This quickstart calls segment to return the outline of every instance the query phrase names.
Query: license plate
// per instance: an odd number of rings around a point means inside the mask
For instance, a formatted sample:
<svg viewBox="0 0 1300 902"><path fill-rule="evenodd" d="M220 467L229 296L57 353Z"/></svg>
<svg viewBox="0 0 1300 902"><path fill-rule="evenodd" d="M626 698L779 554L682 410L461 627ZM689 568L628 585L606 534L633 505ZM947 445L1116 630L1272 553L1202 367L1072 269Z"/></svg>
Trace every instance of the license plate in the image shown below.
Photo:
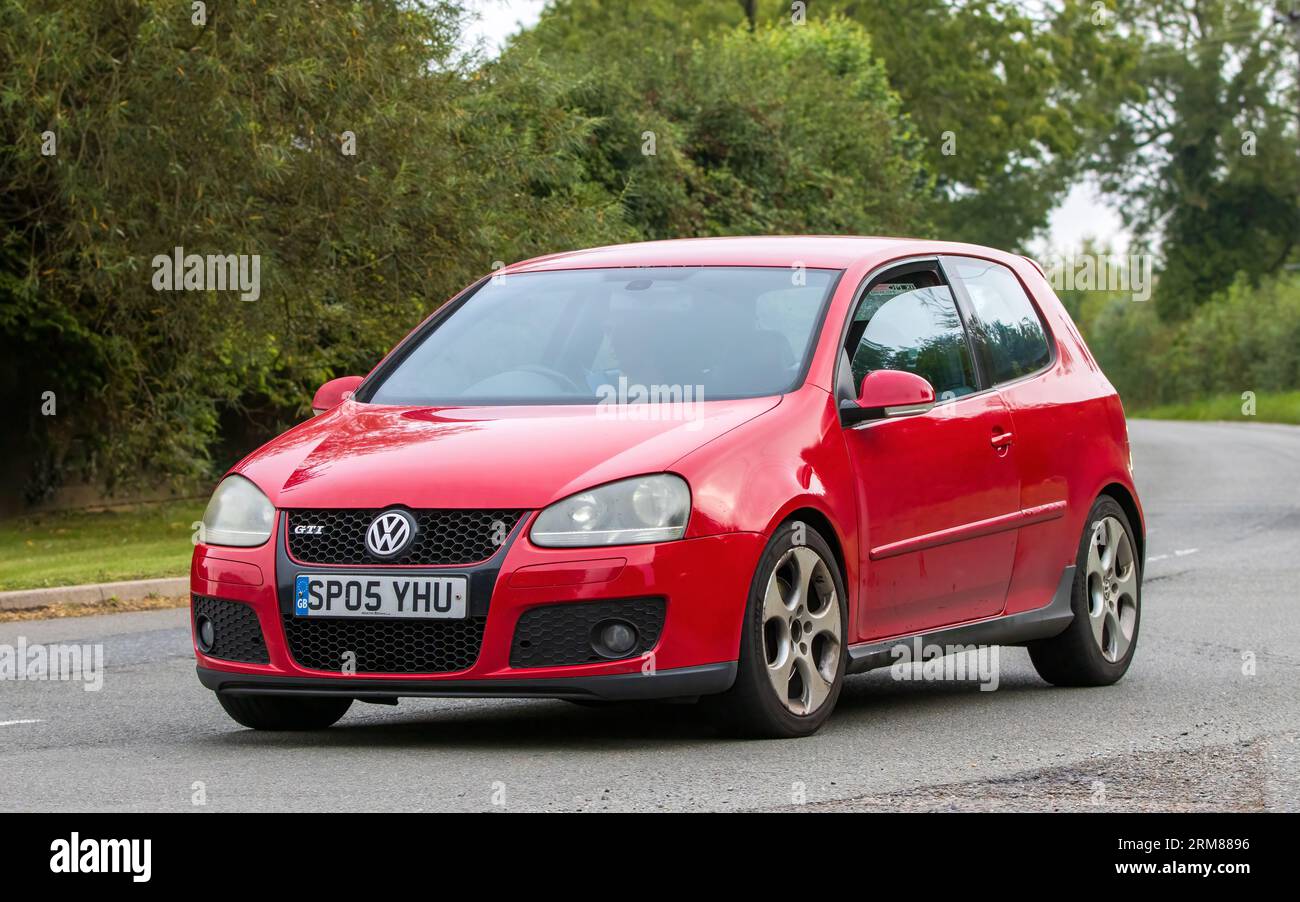
<svg viewBox="0 0 1300 902"><path fill-rule="evenodd" d="M320 574L298 574L296 578L294 612L299 617L415 618L440 619L462 619L466 617L468 578L461 576L387 576Z"/></svg>

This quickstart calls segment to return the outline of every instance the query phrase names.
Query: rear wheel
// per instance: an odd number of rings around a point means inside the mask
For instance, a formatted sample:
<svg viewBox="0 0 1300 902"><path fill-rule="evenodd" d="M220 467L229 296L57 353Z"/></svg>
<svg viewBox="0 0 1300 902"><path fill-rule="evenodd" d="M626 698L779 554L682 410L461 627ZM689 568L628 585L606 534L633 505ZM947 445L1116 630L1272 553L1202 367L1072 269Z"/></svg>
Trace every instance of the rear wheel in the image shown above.
<svg viewBox="0 0 1300 902"><path fill-rule="evenodd" d="M1128 670L1135 650L1140 622L1141 586L1141 565L1131 524L1121 505L1108 496L1101 496L1094 505L1087 520L1079 548L1072 594L1073 622L1060 636L1028 644L1030 657L1041 678L1059 686L1101 686L1116 683Z"/></svg>
<svg viewBox="0 0 1300 902"><path fill-rule="evenodd" d="M752 582L743 625L736 682L727 693L710 699L737 730L746 735L776 738L805 736L814 733L832 712L841 690L846 666L846 594L833 552L823 537L804 523L789 523L780 528L763 553Z"/></svg>
<svg viewBox="0 0 1300 902"><path fill-rule="evenodd" d="M272 696L234 696L218 693L217 699L228 715L243 726L259 730L286 731L304 731L325 729L335 723L347 712L353 700L349 698Z"/></svg>

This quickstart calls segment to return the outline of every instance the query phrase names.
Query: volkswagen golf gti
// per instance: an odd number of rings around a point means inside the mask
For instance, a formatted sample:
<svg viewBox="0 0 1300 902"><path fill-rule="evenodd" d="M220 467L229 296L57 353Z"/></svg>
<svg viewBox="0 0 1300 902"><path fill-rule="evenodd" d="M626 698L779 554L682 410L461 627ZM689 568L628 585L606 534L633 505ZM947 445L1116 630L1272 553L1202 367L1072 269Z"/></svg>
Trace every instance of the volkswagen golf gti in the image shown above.
<svg viewBox="0 0 1300 902"><path fill-rule="evenodd" d="M1024 645L1043 679L1060 686L1112 685L1128 670L1138 637L1145 539L1122 404L1038 267L1028 259L973 245L882 238L768 237L653 242L546 256L498 270L438 308L365 377L340 377L319 388L312 405L316 414L232 467L211 498L192 562L192 623L199 678L236 722L255 729L320 729L335 723L355 701L393 705L402 697L541 697L586 702L698 700L746 735L789 737L811 734L830 716L847 675L893 664L904 645L938 655L977 645Z"/></svg>

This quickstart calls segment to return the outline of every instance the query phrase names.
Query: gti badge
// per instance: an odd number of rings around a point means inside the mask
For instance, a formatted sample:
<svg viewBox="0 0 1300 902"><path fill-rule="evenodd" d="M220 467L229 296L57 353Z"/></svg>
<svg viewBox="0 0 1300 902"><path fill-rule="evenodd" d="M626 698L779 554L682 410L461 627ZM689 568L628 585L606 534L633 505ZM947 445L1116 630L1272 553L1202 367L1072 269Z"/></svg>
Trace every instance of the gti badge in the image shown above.
<svg viewBox="0 0 1300 902"><path fill-rule="evenodd" d="M366 546L375 557L386 558L396 557L403 552L414 538L417 530L417 525L413 516L404 510L394 509L380 513L370 525L366 534Z"/></svg>

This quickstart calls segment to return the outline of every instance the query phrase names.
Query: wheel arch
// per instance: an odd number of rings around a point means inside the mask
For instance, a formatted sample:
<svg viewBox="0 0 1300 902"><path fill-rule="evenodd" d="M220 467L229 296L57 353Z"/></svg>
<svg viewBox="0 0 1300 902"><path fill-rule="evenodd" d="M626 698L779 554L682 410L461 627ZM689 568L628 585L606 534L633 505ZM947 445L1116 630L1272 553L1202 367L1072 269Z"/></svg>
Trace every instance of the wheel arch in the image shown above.
<svg viewBox="0 0 1300 902"><path fill-rule="evenodd" d="M1098 497L1107 496L1115 500L1125 512L1134 530L1134 534L1138 547L1138 558L1145 570L1146 550L1145 525L1141 509L1132 491L1122 483L1114 482L1105 486L1100 492Z"/></svg>
<svg viewBox="0 0 1300 902"><path fill-rule="evenodd" d="M768 532L769 538L782 526L789 522L798 521L805 522L820 533L832 550L846 593L846 603L850 603L848 608L851 613L853 608L850 602L854 596L851 586L843 542L830 517L818 508L803 505L785 513Z"/></svg>

